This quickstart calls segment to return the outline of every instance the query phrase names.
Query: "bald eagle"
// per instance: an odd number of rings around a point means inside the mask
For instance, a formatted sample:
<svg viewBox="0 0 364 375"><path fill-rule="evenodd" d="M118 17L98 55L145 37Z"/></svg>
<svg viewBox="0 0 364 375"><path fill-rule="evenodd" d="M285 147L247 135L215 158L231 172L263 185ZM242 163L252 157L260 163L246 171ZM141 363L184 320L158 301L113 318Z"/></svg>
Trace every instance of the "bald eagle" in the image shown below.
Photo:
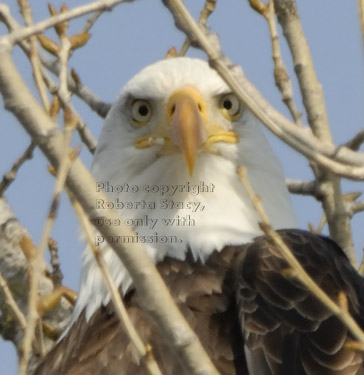
<svg viewBox="0 0 364 375"><path fill-rule="evenodd" d="M270 252L271 243L260 231L257 214L237 174L237 167L245 166L250 183L261 198L274 229L297 227L280 164L268 144L255 117L244 106L215 71L203 60L188 58L174 58L159 62L144 69L127 83L107 116L98 144L92 167L97 186L107 194L109 202L95 202L100 212L112 207L117 209L124 224L133 227L135 234L132 238L104 239L96 233L97 240L112 276L123 297L130 317L144 342L150 344L163 374L183 374L183 367L160 336L158 326L139 306L138 297L129 274L108 244L112 241L138 241L143 243L183 314L198 336L221 375L360 374L363 356L346 348L345 343L351 337L346 328L296 280L283 275L287 265L277 252ZM110 298L92 254L87 248L84 253L79 295L68 330L35 371L37 375L102 375L143 375L147 373L134 354L132 345L114 312ZM364 286L361 278L351 266L341 249L331 240L298 230L284 229L281 234L308 272L334 299L341 289L349 296L349 309L363 327Z"/></svg>

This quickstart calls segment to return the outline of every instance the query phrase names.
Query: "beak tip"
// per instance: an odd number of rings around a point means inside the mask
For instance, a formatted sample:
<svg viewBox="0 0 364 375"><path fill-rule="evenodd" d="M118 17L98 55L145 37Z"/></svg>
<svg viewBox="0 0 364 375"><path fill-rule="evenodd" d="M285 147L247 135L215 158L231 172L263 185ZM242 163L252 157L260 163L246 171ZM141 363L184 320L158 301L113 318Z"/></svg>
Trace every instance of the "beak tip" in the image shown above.
<svg viewBox="0 0 364 375"><path fill-rule="evenodd" d="M190 176L192 177L194 170L196 158L196 155L187 155L189 154L185 155L186 161L186 162Z"/></svg>

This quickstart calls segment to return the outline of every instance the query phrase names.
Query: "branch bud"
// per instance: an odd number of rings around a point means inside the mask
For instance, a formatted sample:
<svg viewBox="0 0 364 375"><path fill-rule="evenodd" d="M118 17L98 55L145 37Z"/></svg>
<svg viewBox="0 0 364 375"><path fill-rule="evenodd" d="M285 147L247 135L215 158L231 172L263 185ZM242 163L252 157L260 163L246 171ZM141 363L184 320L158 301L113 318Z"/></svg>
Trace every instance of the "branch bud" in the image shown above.
<svg viewBox="0 0 364 375"><path fill-rule="evenodd" d="M47 37L43 35L37 35L37 39L38 39L41 45L44 49L50 53L55 56L59 56L58 55L60 51L60 48L57 43L56 43Z"/></svg>
<svg viewBox="0 0 364 375"><path fill-rule="evenodd" d="M54 95L53 100L50 107L49 112L49 114L52 119L52 120L56 120L60 110L60 103L58 95Z"/></svg>
<svg viewBox="0 0 364 375"><path fill-rule="evenodd" d="M78 86L81 84L81 80L79 76L76 71L72 68L71 71L71 76L74 81L75 85Z"/></svg>
<svg viewBox="0 0 364 375"><path fill-rule="evenodd" d="M92 35L86 32L81 32L83 33L72 35L69 39L69 40L72 49L76 49L81 47L85 45L91 36Z"/></svg>

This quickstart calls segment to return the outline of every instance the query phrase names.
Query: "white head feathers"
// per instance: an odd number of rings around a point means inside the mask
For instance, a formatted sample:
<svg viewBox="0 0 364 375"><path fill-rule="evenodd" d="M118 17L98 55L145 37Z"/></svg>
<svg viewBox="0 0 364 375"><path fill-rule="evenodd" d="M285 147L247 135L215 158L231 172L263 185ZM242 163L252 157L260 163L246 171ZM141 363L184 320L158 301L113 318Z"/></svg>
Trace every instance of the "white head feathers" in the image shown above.
<svg viewBox="0 0 364 375"><path fill-rule="evenodd" d="M188 58L171 58L147 67L127 83L107 116L96 151L92 169L95 180L110 187L106 192L111 202L121 203L120 218L137 232L136 240L144 242L149 253L157 262L167 255L183 260L189 248L195 258L204 261L215 249L219 251L226 245L246 243L260 233L257 223L257 215L236 173L237 167L241 165L247 168L249 181L261 199L275 229L295 226L295 221L280 165L262 133L257 119L240 103L217 73L204 61ZM91 316L97 307L110 300L92 253L85 249L79 298L75 310L75 317L86 308L87 317ZM130 286L131 280L118 258L105 242L101 247L112 275L117 285L122 284L124 290ZM207 191L197 191L197 186Z"/></svg>

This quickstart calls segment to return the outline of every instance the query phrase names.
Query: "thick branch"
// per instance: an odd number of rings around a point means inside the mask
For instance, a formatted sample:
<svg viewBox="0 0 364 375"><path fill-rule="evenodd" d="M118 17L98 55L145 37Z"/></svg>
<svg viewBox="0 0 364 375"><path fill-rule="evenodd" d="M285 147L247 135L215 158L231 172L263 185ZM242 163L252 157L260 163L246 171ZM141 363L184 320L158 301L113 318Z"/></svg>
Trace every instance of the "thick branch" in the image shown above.
<svg viewBox="0 0 364 375"><path fill-rule="evenodd" d="M287 179L286 182L287 187L290 193L294 194L303 195L309 195L314 197L319 200L320 198L321 200L321 195L317 187L317 185L316 181L309 181L309 182L297 180Z"/></svg>
<svg viewBox="0 0 364 375"><path fill-rule="evenodd" d="M207 25L207 21L209 17L214 11L216 7L217 0L206 0L203 8L201 11L199 19L199 24L204 27ZM182 47L179 53L179 56L184 56L189 48L191 43L188 37L187 36Z"/></svg>
<svg viewBox="0 0 364 375"><path fill-rule="evenodd" d="M322 87L317 78L309 47L306 39L304 35L301 23L297 10L295 0L274 0L275 9L285 37L289 46L293 60L295 70L298 80L309 124L314 134L319 140L328 144L332 145L332 138L329 126L325 102ZM321 201L325 212L331 237L336 240L346 253L353 264L356 264L355 250L353 242L350 221L350 216L345 209L344 201L341 190L340 179L325 167L318 168L314 165L312 169L316 177L318 188L322 195Z"/></svg>
<svg viewBox="0 0 364 375"><path fill-rule="evenodd" d="M307 41L304 35L301 23L297 12L296 5L294 0L274 0L274 4L278 20L282 27L284 35L289 45L293 58L295 71L300 84L303 102L307 112L308 121L315 135L320 139L330 143L332 142L322 88L317 78Z"/></svg>
<svg viewBox="0 0 364 375"><path fill-rule="evenodd" d="M217 375L218 373L196 336L184 319L182 315L175 305L167 289L142 245L138 243L125 245L119 242L110 244L111 245L128 270L140 295L144 309L150 313L176 356L185 367L186 373L191 374L206 374ZM41 109L21 79L10 57L10 50L6 50L6 46L0 44L0 87L4 100L6 108L14 114L41 149L53 166L57 169L62 156L63 136L46 114ZM108 200L102 192L96 192L95 181L79 159L76 159L70 168L66 182L67 186L79 202L90 219L105 216L94 208L97 199ZM97 228L105 238L117 238L134 235L129 227L122 226L102 226ZM110 211L108 217L113 220L117 220L118 214Z"/></svg>
<svg viewBox="0 0 364 375"><path fill-rule="evenodd" d="M163 0L163 2L170 10L175 18L176 26L188 35L190 39L195 41L207 54L210 60L210 63L227 83L234 92L253 114L259 118L273 133L296 150L304 155L309 159L318 163L326 167L335 173L353 179L364 180L364 154L355 152L344 147L336 148L332 145L318 140L309 129L300 128L283 116L270 105L261 95L258 91L247 79L240 68L232 64L227 58L222 56L216 35L211 34L207 34L205 30L199 27L180 0Z"/></svg>

